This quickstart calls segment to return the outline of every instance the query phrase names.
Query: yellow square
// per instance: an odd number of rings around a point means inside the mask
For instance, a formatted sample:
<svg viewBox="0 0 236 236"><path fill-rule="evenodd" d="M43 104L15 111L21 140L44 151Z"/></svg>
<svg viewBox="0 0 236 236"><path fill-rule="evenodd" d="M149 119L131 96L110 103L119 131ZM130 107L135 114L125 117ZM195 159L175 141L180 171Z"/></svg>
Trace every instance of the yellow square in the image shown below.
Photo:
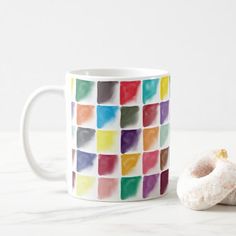
<svg viewBox="0 0 236 236"><path fill-rule="evenodd" d="M141 154L136 153L134 154L122 154L121 157L121 164L122 174L123 176L132 174L135 175L135 174L140 175L141 169L139 165L139 162Z"/></svg>
<svg viewBox="0 0 236 236"><path fill-rule="evenodd" d="M97 152L104 153L117 153L119 150L119 142L118 138L119 136L117 131L111 131L101 130L97 130Z"/></svg>
<svg viewBox="0 0 236 236"><path fill-rule="evenodd" d="M161 78L160 93L161 100L163 100L167 98L169 94L169 76L168 76Z"/></svg>
<svg viewBox="0 0 236 236"><path fill-rule="evenodd" d="M77 175L76 178L76 193L78 196L82 196L87 194L91 191L94 186L95 182L95 177L91 176L87 176Z"/></svg>

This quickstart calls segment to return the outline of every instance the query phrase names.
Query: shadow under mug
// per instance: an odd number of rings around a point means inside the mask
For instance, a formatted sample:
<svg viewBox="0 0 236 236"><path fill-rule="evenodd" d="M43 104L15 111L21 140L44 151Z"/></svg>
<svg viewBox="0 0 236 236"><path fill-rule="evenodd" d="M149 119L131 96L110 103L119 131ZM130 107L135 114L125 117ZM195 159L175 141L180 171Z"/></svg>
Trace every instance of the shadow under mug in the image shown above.
<svg viewBox="0 0 236 236"><path fill-rule="evenodd" d="M21 136L26 157L34 172L39 176L48 180L56 180L67 179L69 193L76 197L90 200L111 201L131 201L151 199L164 195L167 191L169 176L169 101L170 79L168 72L154 69L146 69L118 68L116 69L82 69L67 73L65 87L49 86L40 88L31 95L25 105L23 112L21 126ZM67 134L67 151L68 167L66 173L51 172L41 167L33 157L29 143L29 135L28 128L30 111L37 98L47 93L56 93L64 96L66 100Z"/></svg>

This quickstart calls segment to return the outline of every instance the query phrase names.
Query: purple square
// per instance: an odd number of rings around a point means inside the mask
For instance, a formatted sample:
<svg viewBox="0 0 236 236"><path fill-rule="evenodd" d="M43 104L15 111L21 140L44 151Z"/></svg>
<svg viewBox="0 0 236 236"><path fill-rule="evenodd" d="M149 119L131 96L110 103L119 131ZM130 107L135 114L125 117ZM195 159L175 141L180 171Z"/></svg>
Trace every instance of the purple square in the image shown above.
<svg viewBox="0 0 236 236"><path fill-rule="evenodd" d="M165 123L168 119L169 113L169 101L164 101L166 102L162 102L160 105L160 114L161 112L160 117L160 122L161 124Z"/></svg>
<svg viewBox="0 0 236 236"><path fill-rule="evenodd" d="M155 175L145 176L144 175L143 184L143 198L147 198L150 194L155 188L157 184L158 180L159 174L153 174Z"/></svg>
<svg viewBox="0 0 236 236"><path fill-rule="evenodd" d="M129 151L137 151L139 143L139 138L141 131L140 129L136 130L122 130L121 133L121 153L125 153Z"/></svg>

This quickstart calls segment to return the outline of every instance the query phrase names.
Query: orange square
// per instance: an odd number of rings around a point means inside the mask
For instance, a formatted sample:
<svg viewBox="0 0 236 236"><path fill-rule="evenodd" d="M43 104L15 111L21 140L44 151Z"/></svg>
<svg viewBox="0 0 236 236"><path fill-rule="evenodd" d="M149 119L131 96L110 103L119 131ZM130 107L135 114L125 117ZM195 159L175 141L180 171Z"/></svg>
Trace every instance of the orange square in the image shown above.
<svg viewBox="0 0 236 236"><path fill-rule="evenodd" d="M156 127L154 128L148 128L143 130L143 147L144 151L154 150L158 145L159 128L160 127Z"/></svg>
<svg viewBox="0 0 236 236"><path fill-rule="evenodd" d="M94 111L94 106L90 105L82 105L78 104L77 107L77 125L84 125L85 127L93 121L95 116Z"/></svg>

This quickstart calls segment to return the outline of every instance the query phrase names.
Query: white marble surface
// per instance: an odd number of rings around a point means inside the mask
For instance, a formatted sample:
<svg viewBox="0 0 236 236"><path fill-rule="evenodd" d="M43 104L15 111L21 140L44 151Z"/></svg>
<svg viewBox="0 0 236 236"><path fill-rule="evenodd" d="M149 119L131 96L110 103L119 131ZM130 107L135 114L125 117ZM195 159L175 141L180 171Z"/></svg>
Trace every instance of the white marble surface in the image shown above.
<svg viewBox="0 0 236 236"><path fill-rule="evenodd" d="M180 203L176 195L176 185L177 177L183 167L194 159L197 152L213 148L224 147L228 149L232 160L236 160L236 132L192 132L174 131L171 138L171 181L169 194L160 199L139 202L115 203L94 202L75 199L66 194L66 182L50 182L40 179L32 173L23 155L17 134L13 133L0 133L0 235L68 235L81 235L81 232L85 235L184 235L188 236L195 235L236 235L236 207L230 207L218 205L207 211L194 211L184 208ZM63 133L36 133L32 135L33 150L42 164L48 168L60 168L64 165L65 145L65 138Z"/></svg>

